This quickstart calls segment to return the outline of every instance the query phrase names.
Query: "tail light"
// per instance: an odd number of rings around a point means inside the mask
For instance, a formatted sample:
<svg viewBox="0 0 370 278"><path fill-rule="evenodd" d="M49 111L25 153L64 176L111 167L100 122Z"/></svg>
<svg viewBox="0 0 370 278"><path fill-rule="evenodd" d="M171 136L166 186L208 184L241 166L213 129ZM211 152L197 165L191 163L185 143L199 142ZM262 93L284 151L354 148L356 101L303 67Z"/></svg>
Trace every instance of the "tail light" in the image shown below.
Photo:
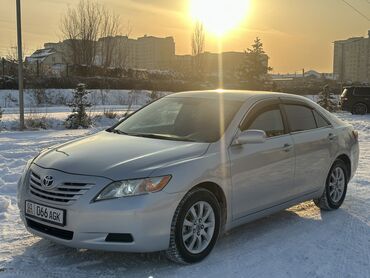
<svg viewBox="0 0 370 278"><path fill-rule="evenodd" d="M356 130L352 131L352 134L355 140L358 141L358 137L359 137L358 131L354 131Z"/></svg>

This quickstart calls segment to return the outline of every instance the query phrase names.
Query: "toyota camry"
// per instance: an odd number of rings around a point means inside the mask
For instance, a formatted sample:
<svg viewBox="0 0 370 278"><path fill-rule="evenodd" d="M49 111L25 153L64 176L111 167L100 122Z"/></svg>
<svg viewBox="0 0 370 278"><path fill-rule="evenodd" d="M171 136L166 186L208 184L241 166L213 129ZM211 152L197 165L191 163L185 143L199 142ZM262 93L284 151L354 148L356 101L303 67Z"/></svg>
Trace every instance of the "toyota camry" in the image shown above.
<svg viewBox="0 0 370 278"><path fill-rule="evenodd" d="M345 199L348 183L356 171L359 157L358 133L349 125L308 99L288 94L265 92L217 90L175 93L160 99L142 108L105 131L43 150L33 159L29 161L18 183L18 203L21 217L28 231L36 235L70 247L128 252L141 252L164 251L169 259L181 263L191 263L200 261L210 253L220 235L232 228L311 199L322 210L334 210L340 207Z"/></svg>

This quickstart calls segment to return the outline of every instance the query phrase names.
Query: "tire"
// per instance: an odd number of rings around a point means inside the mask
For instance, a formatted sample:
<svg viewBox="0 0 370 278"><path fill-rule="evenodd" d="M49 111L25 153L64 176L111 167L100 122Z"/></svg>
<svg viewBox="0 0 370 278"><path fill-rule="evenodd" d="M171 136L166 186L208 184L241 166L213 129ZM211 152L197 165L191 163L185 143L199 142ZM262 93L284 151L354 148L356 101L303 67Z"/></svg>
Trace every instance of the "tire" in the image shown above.
<svg viewBox="0 0 370 278"><path fill-rule="evenodd" d="M366 104L362 103L356 103L352 108L352 114L357 115L363 115L367 114L368 110L368 108Z"/></svg>
<svg viewBox="0 0 370 278"><path fill-rule="evenodd" d="M213 193L206 189L202 188L197 188L187 193L181 201L176 210L172 221L169 250L166 250L166 255L168 259L177 263L184 264L197 263L204 259L212 250L218 238L220 230L221 215L221 211L219 203ZM193 217L192 208L198 217L201 214L204 219ZM192 248L191 245L194 240L196 238ZM203 206L202 212L200 211Z"/></svg>
<svg viewBox="0 0 370 278"><path fill-rule="evenodd" d="M333 164L329 172L328 176L326 180L325 189L321 197L314 199L313 200L317 207L323 210L329 210L327 211L338 209L342 204L345 198L347 190L348 180L348 172L347 165L341 160L337 159ZM337 184L337 186L334 185Z"/></svg>

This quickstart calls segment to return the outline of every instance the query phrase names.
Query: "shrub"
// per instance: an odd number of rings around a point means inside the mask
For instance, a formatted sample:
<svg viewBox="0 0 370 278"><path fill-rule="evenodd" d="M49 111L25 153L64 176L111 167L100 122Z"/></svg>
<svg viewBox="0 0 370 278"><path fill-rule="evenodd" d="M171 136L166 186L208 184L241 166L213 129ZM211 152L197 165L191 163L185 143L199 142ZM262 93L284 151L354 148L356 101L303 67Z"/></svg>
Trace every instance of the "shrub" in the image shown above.
<svg viewBox="0 0 370 278"><path fill-rule="evenodd" d="M25 125L27 129L46 129L50 128L49 118L46 114L42 115L41 115L36 112L31 112L30 114L25 117Z"/></svg>
<svg viewBox="0 0 370 278"><path fill-rule="evenodd" d="M3 110L1 106L0 107L0 122L1 122L4 110Z"/></svg>
<svg viewBox="0 0 370 278"><path fill-rule="evenodd" d="M113 119L117 118L118 114L112 110L110 109L104 109L103 115L107 118L112 119Z"/></svg>
<svg viewBox="0 0 370 278"><path fill-rule="evenodd" d="M149 98L148 103L150 103L160 98L161 96L160 92L159 92L155 90L151 90L153 91L149 94Z"/></svg>
<svg viewBox="0 0 370 278"><path fill-rule="evenodd" d="M48 98L46 94L46 90L43 88L35 88L37 89L33 89L31 92L36 105L37 106L48 103L49 102Z"/></svg>
<svg viewBox="0 0 370 278"><path fill-rule="evenodd" d="M87 128L91 125L92 121L90 116L88 116L86 112L86 108L91 107L91 103L89 102L87 97L90 92L86 90L86 84L81 83L77 85L77 88L73 92L73 100L69 105L72 109L73 113L69 115L65 122L65 127L71 129L83 128Z"/></svg>

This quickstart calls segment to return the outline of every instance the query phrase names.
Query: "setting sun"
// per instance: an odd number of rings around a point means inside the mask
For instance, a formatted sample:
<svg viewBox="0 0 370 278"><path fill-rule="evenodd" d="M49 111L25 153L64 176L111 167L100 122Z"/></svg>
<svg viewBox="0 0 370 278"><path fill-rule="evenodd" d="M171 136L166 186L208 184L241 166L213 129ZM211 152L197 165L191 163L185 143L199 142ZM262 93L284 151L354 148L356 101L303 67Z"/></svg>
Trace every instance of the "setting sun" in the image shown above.
<svg viewBox="0 0 370 278"><path fill-rule="evenodd" d="M190 0L190 13L193 20L198 20L203 23L207 31L216 35L221 36L225 34L238 26L243 20L246 16L248 12L250 5L250 0Z"/></svg>

